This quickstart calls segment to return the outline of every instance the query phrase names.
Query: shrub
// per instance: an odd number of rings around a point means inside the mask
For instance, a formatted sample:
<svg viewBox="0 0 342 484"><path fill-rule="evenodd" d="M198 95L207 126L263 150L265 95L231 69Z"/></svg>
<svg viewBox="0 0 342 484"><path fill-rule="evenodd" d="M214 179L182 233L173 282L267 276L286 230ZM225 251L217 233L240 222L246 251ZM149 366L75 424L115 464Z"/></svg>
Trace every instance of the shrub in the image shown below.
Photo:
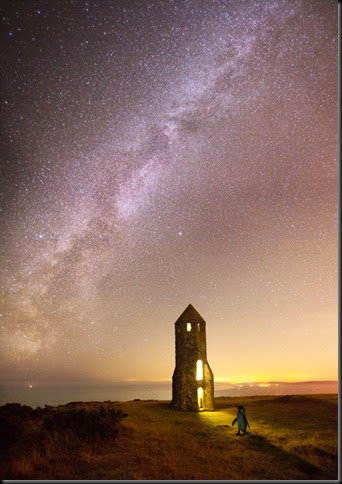
<svg viewBox="0 0 342 484"><path fill-rule="evenodd" d="M75 443L81 441L89 442L93 440L112 438L117 434L120 422L128 415L119 410L106 404L101 404L83 407L81 403L69 406L37 408L33 409L28 406L14 403L5 405L0 407L0 452L4 454L15 448L16 453L35 448L43 450L47 443L53 447L67 446L68 443Z"/></svg>
<svg viewBox="0 0 342 484"><path fill-rule="evenodd" d="M49 431L70 431L83 440L90 440L96 438L106 438L116 435L120 421L127 416L121 410L105 407L101 407L98 409L73 408L62 411L52 412L44 418L43 428Z"/></svg>
<svg viewBox="0 0 342 484"><path fill-rule="evenodd" d="M32 418L34 410L31 407L17 403L10 404L6 404L0 407L0 433L1 437L0 442L0 452L6 452L15 442L21 438L24 429L28 421Z"/></svg>

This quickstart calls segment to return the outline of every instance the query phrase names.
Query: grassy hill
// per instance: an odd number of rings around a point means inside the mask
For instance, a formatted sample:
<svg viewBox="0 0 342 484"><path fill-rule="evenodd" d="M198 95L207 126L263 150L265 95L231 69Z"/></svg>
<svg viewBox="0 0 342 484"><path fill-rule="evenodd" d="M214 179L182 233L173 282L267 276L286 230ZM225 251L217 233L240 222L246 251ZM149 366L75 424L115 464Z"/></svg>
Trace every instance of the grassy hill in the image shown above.
<svg viewBox="0 0 342 484"><path fill-rule="evenodd" d="M338 416L337 395L314 395L310 396L226 397L216 398L216 411L197 413L176 412L170 409L166 401L149 401L72 403L67 405L34 410L26 406L26 417L20 415L21 410L10 409L8 405L0 408L0 425L8 437L7 443L0 448L0 468L2 477L10 479L145 479L253 480L260 479L337 479L338 448L337 423ZM238 404L244 404L251 428L245 436L235 436L236 427L230 427Z"/></svg>

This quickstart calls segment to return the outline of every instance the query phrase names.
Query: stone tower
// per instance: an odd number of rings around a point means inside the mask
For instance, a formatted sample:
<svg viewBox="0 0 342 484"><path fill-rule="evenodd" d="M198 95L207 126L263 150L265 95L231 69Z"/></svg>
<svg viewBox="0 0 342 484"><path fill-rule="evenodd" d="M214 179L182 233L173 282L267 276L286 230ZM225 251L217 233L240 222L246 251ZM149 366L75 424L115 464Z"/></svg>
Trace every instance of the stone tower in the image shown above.
<svg viewBox="0 0 342 484"><path fill-rule="evenodd" d="M173 374L172 389L172 399L171 406L175 409L185 411L193 411L214 410L214 379L212 371L207 360L206 347L206 323L193 306L190 303L175 323L176 351L176 366Z"/></svg>

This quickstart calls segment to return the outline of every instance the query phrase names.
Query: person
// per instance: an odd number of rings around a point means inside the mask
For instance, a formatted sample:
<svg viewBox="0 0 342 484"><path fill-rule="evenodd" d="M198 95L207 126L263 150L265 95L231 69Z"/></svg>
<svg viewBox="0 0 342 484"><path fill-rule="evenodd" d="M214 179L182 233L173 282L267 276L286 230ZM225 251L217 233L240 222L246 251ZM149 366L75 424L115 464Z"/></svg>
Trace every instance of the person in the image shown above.
<svg viewBox="0 0 342 484"><path fill-rule="evenodd" d="M237 417L233 420L232 425L233 427L236 422L238 422L238 432L234 435L241 435L240 431L242 431L244 436L245 435L247 427L250 428L245 412L245 407L241 405L235 407L238 408Z"/></svg>

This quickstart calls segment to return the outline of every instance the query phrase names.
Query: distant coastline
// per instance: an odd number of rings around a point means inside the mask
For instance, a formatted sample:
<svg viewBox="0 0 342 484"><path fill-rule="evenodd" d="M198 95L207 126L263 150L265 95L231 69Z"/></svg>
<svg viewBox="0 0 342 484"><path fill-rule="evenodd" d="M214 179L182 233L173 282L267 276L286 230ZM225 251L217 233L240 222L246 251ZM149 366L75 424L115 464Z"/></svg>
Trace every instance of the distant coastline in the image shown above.
<svg viewBox="0 0 342 484"><path fill-rule="evenodd" d="M20 403L34 407L47 405L56 405L65 404L72 401L128 401L136 399L145 400L171 400L171 381L144 382L140 381L124 381L109 383L80 382L52 383L19 382L0 383L0 405L7 403ZM215 382L215 397L221 397L226 396L231 397L265 395L279 395L328 394L338 394L338 381L309 381L305 382L264 382L231 384L227 382Z"/></svg>
<svg viewBox="0 0 342 484"><path fill-rule="evenodd" d="M286 395L291 394L295 395L310 394L323 394L338 393L338 381L317 381L295 382L277 382L241 383L227 386L225 385L226 388L217 388L215 392L215 396L241 396L264 395Z"/></svg>

